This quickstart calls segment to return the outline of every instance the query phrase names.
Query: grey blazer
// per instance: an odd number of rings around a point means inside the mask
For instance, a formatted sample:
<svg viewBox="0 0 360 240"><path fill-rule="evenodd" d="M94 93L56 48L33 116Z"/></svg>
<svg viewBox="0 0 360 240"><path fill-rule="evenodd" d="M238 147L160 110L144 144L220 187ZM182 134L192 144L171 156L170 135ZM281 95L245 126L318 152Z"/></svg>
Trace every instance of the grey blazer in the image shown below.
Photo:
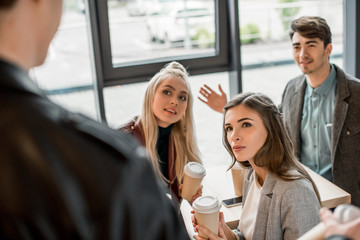
<svg viewBox="0 0 360 240"><path fill-rule="evenodd" d="M310 181L303 179L288 181L283 180L279 178L274 174L269 172L266 177L265 182L261 191L261 195L255 225L255 230L253 236L254 240L267 239L271 240L292 239L297 239L320 222L318 212L320 208L320 204L312 185ZM254 180L254 170L250 168L246 173L244 181L243 194L243 206L244 206L251 184ZM237 233L240 239L245 239L239 229L234 232Z"/></svg>
<svg viewBox="0 0 360 240"><path fill-rule="evenodd" d="M360 208L360 80L345 73L338 67L334 64L337 74L337 82L335 106L332 127L332 147L331 151L332 173L334 183L351 194L352 203ZM280 108L283 113L283 117L294 145L296 155L300 158L300 134L302 115L302 110L306 85L305 75L302 75L290 81L289 81L284 91Z"/></svg>

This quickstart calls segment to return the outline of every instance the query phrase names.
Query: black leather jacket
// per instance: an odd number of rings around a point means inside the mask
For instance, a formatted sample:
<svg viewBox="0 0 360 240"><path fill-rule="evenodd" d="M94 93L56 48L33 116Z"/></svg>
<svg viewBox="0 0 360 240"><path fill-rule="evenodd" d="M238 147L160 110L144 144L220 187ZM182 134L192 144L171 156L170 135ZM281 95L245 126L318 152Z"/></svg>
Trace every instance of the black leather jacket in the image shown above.
<svg viewBox="0 0 360 240"><path fill-rule="evenodd" d="M150 165L145 158L145 151L130 137L118 131L114 131L105 126L80 115L71 113L48 100L29 78L26 72L15 66L0 60L0 201L0 239L154 239L189 239L171 203L158 183Z"/></svg>

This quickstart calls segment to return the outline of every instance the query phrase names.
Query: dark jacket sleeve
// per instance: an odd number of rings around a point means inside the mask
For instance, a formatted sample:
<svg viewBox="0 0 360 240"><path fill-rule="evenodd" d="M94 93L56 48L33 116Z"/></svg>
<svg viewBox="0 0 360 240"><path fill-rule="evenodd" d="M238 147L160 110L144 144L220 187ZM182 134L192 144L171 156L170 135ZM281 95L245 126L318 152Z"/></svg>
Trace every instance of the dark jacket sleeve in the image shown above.
<svg viewBox="0 0 360 240"><path fill-rule="evenodd" d="M14 104L19 98L15 101L8 101L9 112L4 111L1 123L2 135L0 142L1 163L0 172L0 239L151 239L188 239L188 236L170 200L166 197L163 189L158 182L146 157L144 149L132 138L118 131L112 130L83 116L70 114L55 105L40 99L34 100L25 97L22 109L16 109Z"/></svg>
<svg viewBox="0 0 360 240"><path fill-rule="evenodd" d="M133 118L133 119L126 123L119 127L121 128L117 129L127 134L131 135L137 139L141 145L145 147L146 146L144 137L140 126L137 120L138 118L137 116Z"/></svg>

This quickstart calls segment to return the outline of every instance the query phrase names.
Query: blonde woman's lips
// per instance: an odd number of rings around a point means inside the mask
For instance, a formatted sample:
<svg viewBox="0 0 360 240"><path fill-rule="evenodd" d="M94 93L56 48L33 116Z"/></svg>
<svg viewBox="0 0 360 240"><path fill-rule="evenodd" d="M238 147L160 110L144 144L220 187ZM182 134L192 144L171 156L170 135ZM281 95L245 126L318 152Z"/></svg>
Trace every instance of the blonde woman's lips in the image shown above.
<svg viewBox="0 0 360 240"><path fill-rule="evenodd" d="M169 109L165 108L164 110L173 114L177 114L177 112L175 110L171 109Z"/></svg>

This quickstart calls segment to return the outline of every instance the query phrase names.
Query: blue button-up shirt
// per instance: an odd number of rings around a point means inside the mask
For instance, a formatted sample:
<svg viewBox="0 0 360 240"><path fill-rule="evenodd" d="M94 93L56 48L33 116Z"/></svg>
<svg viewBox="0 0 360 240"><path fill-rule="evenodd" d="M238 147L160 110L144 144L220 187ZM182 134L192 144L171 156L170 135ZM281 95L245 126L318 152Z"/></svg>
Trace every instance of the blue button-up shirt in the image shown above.
<svg viewBox="0 0 360 240"><path fill-rule="evenodd" d="M325 81L321 85L314 89L310 85L306 78L307 86L304 97L304 103L302 112L301 131L301 149L300 156L302 163L314 171L331 181L332 181L331 168L331 140L333 116L335 103L336 81L336 73L335 69L331 64L331 70L329 75Z"/></svg>

